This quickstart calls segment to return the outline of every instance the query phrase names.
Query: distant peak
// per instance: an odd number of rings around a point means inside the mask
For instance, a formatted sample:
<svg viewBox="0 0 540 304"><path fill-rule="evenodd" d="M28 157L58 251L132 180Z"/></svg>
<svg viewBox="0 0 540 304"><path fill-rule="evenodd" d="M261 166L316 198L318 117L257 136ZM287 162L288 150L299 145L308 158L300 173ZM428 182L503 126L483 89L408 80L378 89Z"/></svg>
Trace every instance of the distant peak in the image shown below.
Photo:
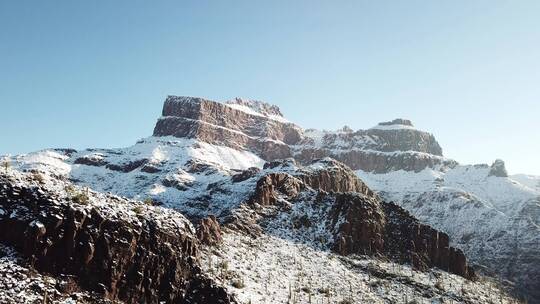
<svg viewBox="0 0 540 304"><path fill-rule="evenodd" d="M230 106L237 109L246 110L250 110L259 114L266 116L283 117L283 116L278 106L268 103L261 101L241 98L237 97L224 103Z"/></svg>

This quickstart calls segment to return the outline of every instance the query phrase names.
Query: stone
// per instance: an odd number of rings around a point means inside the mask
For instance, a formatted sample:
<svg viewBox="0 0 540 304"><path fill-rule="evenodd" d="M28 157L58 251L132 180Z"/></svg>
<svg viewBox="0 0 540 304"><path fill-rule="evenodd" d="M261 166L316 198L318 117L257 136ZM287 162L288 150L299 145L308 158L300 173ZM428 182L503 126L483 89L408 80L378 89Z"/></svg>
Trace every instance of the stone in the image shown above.
<svg viewBox="0 0 540 304"><path fill-rule="evenodd" d="M494 161L495 162L491 165L490 170L488 176L503 177L508 177L508 173L505 167L505 164L503 160L499 159L498 159Z"/></svg>
<svg viewBox="0 0 540 304"><path fill-rule="evenodd" d="M172 136L184 138L195 138L213 144L228 146L237 149L250 150L254 151L264 159L269 160L288 157L292 155L289 145L293 145L299 142L301 138L301 129L294 124L272 119L269 115L281 116L279 108L261 103L254 103L262 113L255 114L239 110L221 103L200 98L188 97L168 96L163 107L162 117L158 121L154 129L154 136Z"/></svg>
<svg viewBox="0 0 540 304"><path fill-rule="evenodd" d="M236 303L234 298L202 273L199 260L199 240L189 228L181 229L162 228L157 220L149 216L141 217L136 221L104 214L92 205L86 205L83 210L68 203L56 204L52 198L53 194L45 191L38 193L29 188L21 187L19 195L13 195L14 190L9 180L0 177L0 185L8 188L0 195L0 208L11 211L17 210L18 216L0 218L0 242L12 246L24 255L38 271L58 276L72 276L73 282L69 285L76 285L85 290L99 294L103 298L130 304L142 303L202 303L202 299L207 303ZM214 219L210 218L204 222L208 235L217 241L219 234L219 227ZM64 290L78 290L73 286L64 286ZM189 221L178 214L178 221ZM36 200L40 200L38 206L32 203ZM119 204L111 201L104 204Z"/></svg>
<svg viewBox="0 0 540 304"><path fill-rule="evenodd" d="M197 237L201 243L212 246L220 244L223 240L221 234L221 230L220 225L217 219L213 214L209 216L200 220L197 228Z"/></svg>

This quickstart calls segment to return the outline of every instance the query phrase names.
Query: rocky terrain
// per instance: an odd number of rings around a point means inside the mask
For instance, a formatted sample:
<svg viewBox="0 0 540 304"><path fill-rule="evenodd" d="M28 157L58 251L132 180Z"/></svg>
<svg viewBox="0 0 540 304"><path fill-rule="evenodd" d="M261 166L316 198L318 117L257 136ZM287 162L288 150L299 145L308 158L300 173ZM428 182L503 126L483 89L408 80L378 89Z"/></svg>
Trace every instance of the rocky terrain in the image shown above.
<svg viewBox="0 0 540 304"><path fill-rule="evenodd" d="M492 166L462 166L442 155L442 150L432 134L415 129L410 121L399 119L365 130L353 131L347 128L333 132L302 129L284 118L277 107L262 102L237 99L224 104L199 98L168 96L152 137L141 139L132 147L117 149L54 149L6 158L0 182L0 241L6 249L5 260L33 273L31 279L39 284L43 275L60 282L68 276L71 288L69 292L48 284L55 301L69 301L76 297L98 301L189 303L250 303L407 303L414 302L512 303L517 300L505 293L512 283L500 284L498 276L516 282L519 290L534 300L534 287L538 285L538 190L505 176L504 164L499 161ZM23 292L30 302L43 296L43 291ZM8 299L15 299L12 293L0 293Z"/></svg>

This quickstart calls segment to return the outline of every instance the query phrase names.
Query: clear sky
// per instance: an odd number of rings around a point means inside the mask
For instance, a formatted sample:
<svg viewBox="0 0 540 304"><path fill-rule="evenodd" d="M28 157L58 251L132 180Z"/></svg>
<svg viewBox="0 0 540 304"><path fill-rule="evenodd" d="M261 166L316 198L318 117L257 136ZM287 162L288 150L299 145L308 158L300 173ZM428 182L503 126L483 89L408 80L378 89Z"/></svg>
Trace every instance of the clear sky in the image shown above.
<svg viewBox="0 0 540 304"><path fill-rule="evenodd" d="M238 96L263 100L279 105L288 119L304 127L335 129L347 124L354 129L368 128L379 122L399 117L410 118L418 128L434 133L446 155L463 163L490 163L496 158L504 158L510 173L540 173L540 0L505 1L253 1L45 1L5 0L0 3L0 154L15 154L53 147L119 147L132 145L137 139L150 135L166 95L190 95L225 100Z"/></svg>

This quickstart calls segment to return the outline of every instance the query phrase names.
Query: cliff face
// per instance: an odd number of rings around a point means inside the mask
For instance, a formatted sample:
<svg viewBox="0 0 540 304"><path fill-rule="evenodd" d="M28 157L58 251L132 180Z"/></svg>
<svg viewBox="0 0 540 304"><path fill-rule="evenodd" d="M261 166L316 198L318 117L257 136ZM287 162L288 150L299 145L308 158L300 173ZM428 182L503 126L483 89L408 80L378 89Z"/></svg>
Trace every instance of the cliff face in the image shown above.
<svg viewBox="0 0 540 304"><path fill-rule="evenodd" d="M233 299L212 281L204 276L199 266L199 244L189 221L175 212L162 213L149 206L131 205L123 199L103 196L93 197L82 192L72 198L67 198L40 187L31 186L22 180L16 181L0 175L0 242L13 246L29 261L30 265L41 272L62 276L69 275L74 277L81 288L95 293L104 299L117 300L128 303L232 303Z"/></svg>
<svg viewBox="0 0 540 304"><path fill-rule="evenodd" d="M432 134L415 129L409 120L397 119L389 122L383 122L371 129L354 131L347 127L334 132L327 131L307 130L300 144L294 146L295 158L304 163L314 159L328 156L343 162L354 170L362 170L367 172L384 173L397 170L413 171L418 172L428 167L445 166L456 166L456 162L442 157L442 149Z"/></svg>
<svg viewBox="0 0 540 304"><path fill-rule="evenodd" d="M278 107L261 102L238 99L225 104L200 98L169 96L165 102L162 114L154 129L154 136L173 136L181 138L196 138L205 142L251 151L266 160L294 157L302 163L308 163L315 158L332 157L344 163L353 169L381 173L397 170L419 171L427 167L434 167L439 165L456 166L457 162L442 158L442 150L432 134L415 129L409 120L397 119L390 122L384 122L371 129L354 131L347 129L335 132L304 130L284 120Z"/></svg>
<svg viewBox="0 0 540 304"><path fill-rule="evenodd" d="M190 138L195 138L213 144L223 145L237 149L248 150L255 152L265 159L269 160L289 157L292 155L289 146L298 143L301 138L301 129L295 125L279 119L279 108L258 102L253 102L254 109L260 109L261 113L246 107L252 103L240 100L229 105L207 100L200 98L169 96L165 102L162 113L163 117L158 120L154 130L154 136L170 136ZM233 107L238 104L242 107Z"/></svg>
<svg viewBox="0 0 540 304"><path fill-rule="evenodd" d="M422 224L405 210L393 203L385 203L363 183L349 168L332 159L323 159L293 173L272 173L265 175L258 180L254 193L250 199L251 205L269 206L282 204L283 200L301 203L312 201L317 211L317 217L312 217L307 213L291 221L297 223L295 228L326 223L325 229L333 232L330 247L334 251L342 255L358 254L383 255L398 263L411 263L416 269L425 270L434 267L468 278L475 278L474 270L467 264L467 260L462 250L449 246L449 235Z"/></svg>

